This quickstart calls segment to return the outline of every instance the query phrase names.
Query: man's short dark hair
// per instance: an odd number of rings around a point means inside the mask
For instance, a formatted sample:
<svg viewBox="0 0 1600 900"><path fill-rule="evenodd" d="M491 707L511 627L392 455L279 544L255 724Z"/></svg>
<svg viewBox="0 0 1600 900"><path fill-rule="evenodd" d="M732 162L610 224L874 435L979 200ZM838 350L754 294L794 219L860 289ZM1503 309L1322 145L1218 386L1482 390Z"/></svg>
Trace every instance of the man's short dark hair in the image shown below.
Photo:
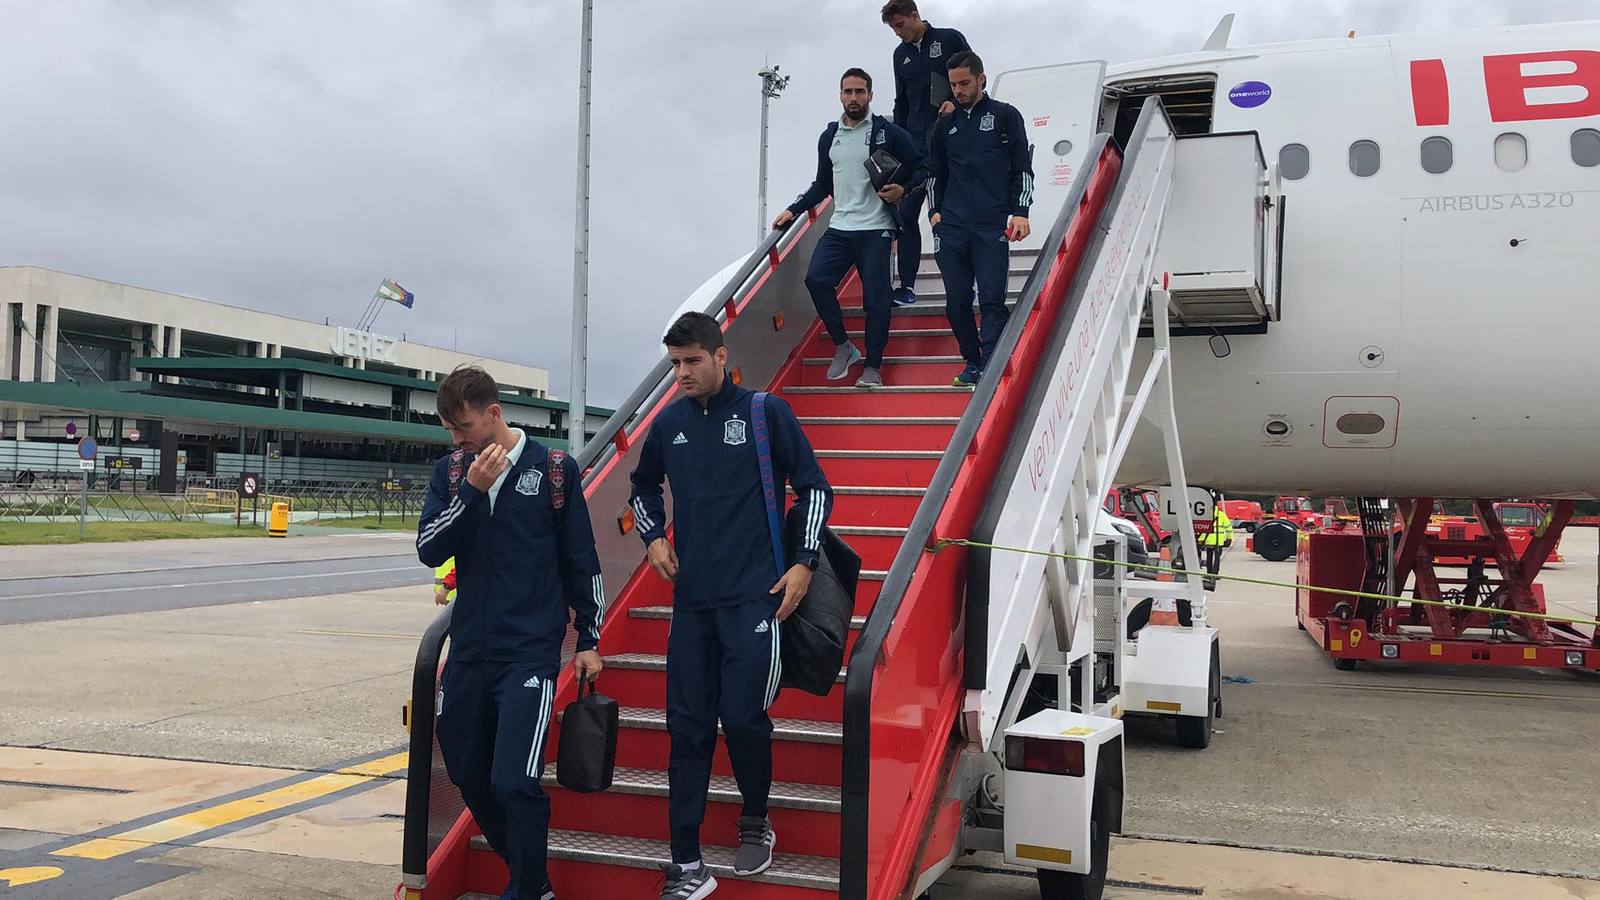
<svg viewBox="0 0 1600 900"><path fill-rule="evenodd" d="M857 67L853 67L846 70L840 78L840 85L842 90L844 80L854 77L859 78L865 81L869 92L872 92L872 78L864 69Z"/></svg>
<svg viewBox="0 0 1600 900"><path fill-rule="evenodd" d="M947 71L961 68L969 70L975 77L984 74L983 62L977 54L971 51L960 51L952 56L947 65Z"/></svg>
<svg viewBox="0 0 1600 900"><path fill-rule="evenodd" d="M716 319L709 315L699 312L688 312L679 317L670 327L662 341L665 346L679 348L697 345L711 353L724 346L723 333Z"/></svg>
<svg viewBox="0 0 1600 900"><path fill-rule="evenodd" d="M898 16L914 16L919 15L918 8L914 0L888 0L882 8L881 13L882 22L886 23L892 18Z"/></svg>
<svg viewBox="0 0 1600 900"><path fill-rule="evenodd" d="M439 385L436 396L436 408L441 419L448 421L459 421L461 413L469 409L476 411L484 409L500 400L498 386L494 379L482 368L474 365L463 365L450 372Z"/></svg>

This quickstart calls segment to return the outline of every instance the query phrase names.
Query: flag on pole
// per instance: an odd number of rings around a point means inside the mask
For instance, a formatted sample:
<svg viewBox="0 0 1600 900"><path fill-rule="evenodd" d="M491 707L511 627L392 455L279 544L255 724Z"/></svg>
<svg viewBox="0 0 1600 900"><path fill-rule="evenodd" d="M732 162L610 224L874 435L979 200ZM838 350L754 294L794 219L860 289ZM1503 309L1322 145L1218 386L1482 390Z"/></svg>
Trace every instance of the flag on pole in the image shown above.
<svg viewBox="0 0 1600 900"><path fill-rule="evenodd" d="M413 307L414 299L414 294L408 291L394 281L385 279L378 289L378 294L385 299L399 303L409 308Z"/></svg>

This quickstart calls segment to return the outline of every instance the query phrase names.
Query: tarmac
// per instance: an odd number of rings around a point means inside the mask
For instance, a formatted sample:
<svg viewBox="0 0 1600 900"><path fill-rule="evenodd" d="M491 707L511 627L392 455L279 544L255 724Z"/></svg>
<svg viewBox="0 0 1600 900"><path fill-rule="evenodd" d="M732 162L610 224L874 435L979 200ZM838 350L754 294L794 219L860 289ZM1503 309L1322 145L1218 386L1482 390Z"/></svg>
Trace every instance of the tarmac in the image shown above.
<svg viewBox="0 0 1600 900"><path fill-rule="evenodd" d="M0 896L73 898L391 897L398 878L405 734L401 719L417 637L435 614L427 586L423 584L0 625L0 857ZM1211 598L1211 619L1222 632L1226 714L1208 751L1179 750L1166 721L1130 719L1126 829L1113 846L1110 898L1193 896L1255 900L1395 897L1600 898L1600 834L1585 776L1600 738L1600 679L1565 672L1415 667L1338 671L1295 626L1289 589L1225 585ZM35 555L0 558L9 571L69 578L88 572L217 567L215 543L175 540L151 546L40 547ZM393 558L406 549L394 539L361 535L227 545L236 565L350 557ZM981 853L966 859L930 892L934 900L1037 897L1032 876ZM1552 603L1577 614L1594 612L1597 533L1575 529L1562 546L1570 561L1543 576ZM1233 549L1223 573L1293 581L1293 563L1268 563Z"/></svg>

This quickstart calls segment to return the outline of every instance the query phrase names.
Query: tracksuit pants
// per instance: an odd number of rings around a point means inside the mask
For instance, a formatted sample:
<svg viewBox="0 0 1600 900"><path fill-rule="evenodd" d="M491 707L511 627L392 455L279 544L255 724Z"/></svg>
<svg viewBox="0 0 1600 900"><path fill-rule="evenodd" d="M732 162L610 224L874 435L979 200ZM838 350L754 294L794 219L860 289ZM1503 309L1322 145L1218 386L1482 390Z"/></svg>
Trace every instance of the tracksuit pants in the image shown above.
<svg viewBox="0 0 1600 900"><path fill-rule="evenodd" d="M667 648L667 724L671 745L669 763L669 818L673 862L682 864L700 859L700 829L703 822L720 719L733 772L743 799L742 816L766 816L772 777L772 723L766 711L776 698L781 675L780 624L775 618L777 599L763 597L735 606L703 610L674 610Z"/></svg>
<svg viewBox="0 0 1600 900"><path fill-rule="evenodd" d="M891 310L890 253L894 232L892 228L864 231L845 231L829 228L822 235L813 251L805 281L817 312L836 347L847 343L848 335L836 288L853 266L857 270L862 288L866 319L865 366L880 369L888 338Z"/></svg>
<svg viewBox="0 0 1600 900"><path fill-rule="evenodd" d="M981 369L987 366L1009 317L1006 299L1009 271L1009 243L1006 238L1004 224L980 227L941 223L934 227L934 253L946 291L948 320L966 363ZM973 316L974 284L982 322L981 333Z"/></svg>
<svg viewBox="0 0 1600 900"><path fill-rule="evenodd" d="M919 184L905 194L898 205L898 218L902 226L897 239L897 266L901 286L914 290L921 261L921 212L926 199L926 188ZM925 156L927 148L922 148Z"/></svg>
<svg viewBox="0 0 1600 900"><path fill-rule="evenodd" d="M552 670L538 664L447 661L437 707L436 735L450 779L456 785L489 845L507 862L516 897L538 898L547 879L546 860L550 802L541 785L545 741L553 716L552 706L556 687Z"/></svg>

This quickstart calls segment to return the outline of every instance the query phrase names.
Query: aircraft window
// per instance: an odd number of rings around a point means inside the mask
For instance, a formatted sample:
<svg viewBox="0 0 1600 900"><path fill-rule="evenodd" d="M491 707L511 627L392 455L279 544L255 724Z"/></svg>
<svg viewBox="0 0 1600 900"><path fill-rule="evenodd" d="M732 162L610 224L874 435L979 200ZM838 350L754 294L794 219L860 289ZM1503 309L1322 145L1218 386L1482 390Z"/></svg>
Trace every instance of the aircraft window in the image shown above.
<svg viewBox="0 0 1600 900"><path fill-rule="evenodd" d="M1528 148L1526 139L1522 134L1514 133L1503 133L1495 139L1494 152L1496 164L1502 171L1515 172L1522 170L1528 162Z"/></svg>
<svg viewBox="0 0 1600 900"><path fill-rule="evenodd" d="M1282 177L1289 180L1300 180L1308 175L1310 164L1310 157L1308 148L1304 144L1292 143L1283 147L1279 153L1279 166Z"/></svg>
<svg viewBox="0 0 1600 900"><path fill-rule="evenodd" d="M1453 146L1449 139L1441 136L1434 136L1425 139L1421 145L1421 167L1430 174L1442 174L1449 171L1453 164Z"/></svg>
<svg viewBox="0 0 1600 900"><path fill-rule="evenodd" d="M1571 152L1573 160L1578 166L1589 167L1600 166L1600 130L1592 129L1580 129L1571 135Z"/></svg>
<svg viewBox="0 0 1600 900"><path fill-rule="evenodd" d="M1369 140L1361 140L1353 143L1349 150L1349 167L1351 172L1359 177L1370 177L1378 172L1380 165L1380 151L1379 146L1376 142Z"/></svg>

